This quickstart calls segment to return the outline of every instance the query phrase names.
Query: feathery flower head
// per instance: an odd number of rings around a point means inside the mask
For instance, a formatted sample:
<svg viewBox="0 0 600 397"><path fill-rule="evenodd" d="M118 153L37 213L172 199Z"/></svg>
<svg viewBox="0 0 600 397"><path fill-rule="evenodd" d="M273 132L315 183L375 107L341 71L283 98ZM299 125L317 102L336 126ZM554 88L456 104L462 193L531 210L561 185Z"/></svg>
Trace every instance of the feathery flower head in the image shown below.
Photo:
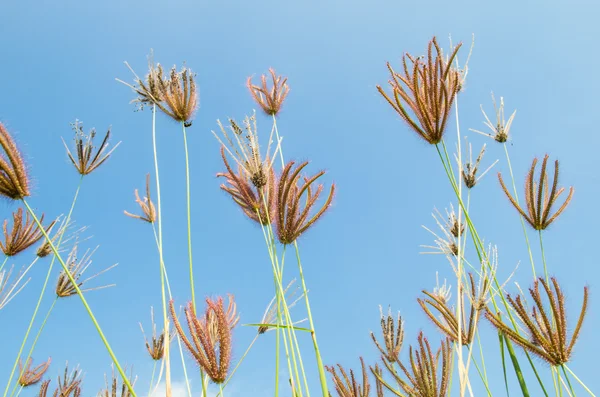
<svg viewBox="0 0 600 397"><path fill-rule="evenodd" d="M121 377L115 374L114 366L112 366L112 374L110 383L105 373L105 389L101 390L97 397L130 397L133 395L124 381L120 381ZM131 385L134 386L137 380L137 377L131 379L131 375L130 377ZM119 388L119 383L121 384Z"/></svg>
<svg viewBox="0 0 600 397"><path fill-rule="evenodd" d="M279 240L282 244L291 244L302 234L316 222L329 208L333 199L335 191L335 184L332 184L327 198L320 209L310 217L311 210L316 203L323 190L323 185L319 184L316 190L312 186L318 178L325 174L324 170L309 178L304 177L302 183L300 173L308 164L308 162L303 162L294 169L295 161L290 161L285 167L279 179L277 188L276 211L276 227Z"/></svg>
<svg viewBox="0 0 600 397"><path fill-rule="evenodd" d="M380 305L381 322L381 326L383 337L384 347L381 346L377 340L373 332L370 333L372 339L384 359L391 363L395 362L399 362L399 355L402 347L404 336L404 323L399 313L395 321L391 313L391 308L389 308L387 316L384 316L381 306Z"/></svg>
<svg viewBox="0 0 600 397"><path fill-rule="evenodd" d="M86 283L93 279L117 266L117 263L83 280L80 280L85 272L92 263L92 255L94 254L98 247L91 251L88 249L80 259L77 258L77 253L78 247L76 243L68 255L66 262L70 273L80 289ZM55 290L57 297L66 298L77 294L77 291L75 287L71 282L64 270L62 270L59 275ZM80 290L83 292L102 289L114 286L116 284L111 284Z"/></svg>
<svg viewBox="0 0 600 397"><path fill-rule="evenodd" d="M29 186L29 181L26 170L26 166L21 154L16 145L11 135L2 123L0 123L0 144L5 154L0 153L0 195L11 199L18 200L30 195Z"/></svg>
<svg viewBox="0 0 600 397"><path fill-rule="evenodd" d="M472 147L471 143L468 144L469 152L469 159L467 163L462 167L462 178L465 185L468 189L474 188L481 179L498 161L497 160L491 165L482 173L478 177L479 166L485 152L486 147L485 143L475 161L473 161L472 152ZM455 157L458 162L458 158L455 154Z"/></svg>
<svg viewBox="0 0 600 397"><path fill-rule="evenodd" d="M238 173L234 172L227 160L223 145L220 152L227 171L226 173L218 173L216 177L224 177L226 180L226 184L221 184L220 188L231 196L233 201L240 207L247 217L263 225L268 225L273 221L275 214L275 182L276 178L273 168L270 168L268 176L261 173L261 178L266 177L266 185L257 188L241 165L238 165Z"/></svg>
<svg viewBox="0 0 600 397"><path fill-rule="evenodd" d="M336 368L332 366L325 366L325 369L331 374L337 395L340 397L369 397L370 387L368 376L363 359L364 358L360 357L362 372L362 384L356 380L353 370L350 370L350 377L340 364L336 364L340 372L338 375Z"/></svg>
<svg viewBox="0 0 600 397"><path fill-rule="evenodd" d="M63 247L70 241L78 238L79 234L83 233L87 228L85 226L78 229L72 232L66 237L64 235L68 229L76 223L70 218L67 225L67 218L59 216L55 222L60 223L51 239L52 242L60 253L67 250ZM46 238L44 241L38 248L36 254L38 257L43 258L53 253L50 243ZM57 245L57 240L61 239L62 235L61 245L59 248ZM48 233L49 235L50 231L49 229Z"/></svg>
<svg viewBox="0 0 600 397"><path fill-rule="evenodd" d="M529 335L529 339L514 331L512 327L504 323L499 314L494 314L488 310L485 314L486 318L500 331L521 348L536 355L553 366L561 366L570 360L573 348L578 338L587 311L588 301L588 287L584 287L584 292L582 308L569 342L567 334L568 329L564 295L556 279L551 277L552 288L544 278L537 279L529 290L534 302L533 307L530 314L520 295L514 298L507 293L507 300L515 310L525 329ZM550 307L549 311L545 306L539 289L540 283L547 297Z"/></svg>
<svg viewBox="0 0 600 397"><path fill-rule="evenodd" d="M146 195L142 201L139 196L138 189L135 189L134 192L136 198L136 202L140 207L142 211L143 215L137 215L124 211L125 215L137 219L150 223L154 223L156 220L156 210L154 204L151 200L150 191L150 174L146 174Z"/></svg>
<svg viewBox="0 0 600 397"><path fill-rule="evenodd" d="M68 372L68 365L65 367L64 378L58 377L58 385L52 395L54 397L80 397L81 393L81 386L82 380L81 375L81 371L77 368L73 371L69 377ZM47 397L50 381L50 380L42 382L38 396L39 397Z"/></svg>
<svg viewBox="0 0 600 397"><path fill-rule="evenodd" d="M546 170L549 156L545 154L539 176L538 183L534 182L535 170L538 159L534 158L525 183L525 197L527 214L509 192L500 173L497 174L503 191L516 209L535 230L544 230L564 211L570 202L574 192L574 188L570 186L568 195L558 210L551 214L551 209L560 195L564 192L565 188L558 188L559 166L558 160L555 161L555 170L551 190L549 187L548 178L548 174Z"/></svg>
<svg viewBox="0 0 600 397"><path fill-rule="evenodd" d="M389 94L380 86L376 86L379 92L410 127L422 138L430 144L438 144L442 139L453 103L462 83L462 76L460 71L452 65L461 46L460 43L454 48L449 57L445 57L435 38L429 42L427 59L423 62L423 57L414 57L407 53L403 57L403 74L396 72L388 61L387 66L390 73L389 84L393 93Z"/></svg>
<svg viewBox="0 0 600 397"><path fill-rule="evenodd" d="M117 147L119 146L120 142L115 145L111 150L108 150L109 140L111 131L110 126L103 140L95 154L94 153L95 147L93 141L96 135L96 129L92 128L88 134L84 133L83 124L78 119L73 123L71 123L72 127L75 132L75 148L76 156L74 156L63 139L63 143L67 151L67 155L78 172L82 175L87 175L96 169L106 161Z"/></svg>
<svg viewBox="0 0 600 397"><path fill-rule="evenodd" d="M125 62L126 66L131 70L135 77L134 82L135 85L131 85L118 79L117 80L130 87L138 96L130 102L132 103L137 103L139 107L139 110L143 110L144 106L156 104L156 105L161 106L162 96L160 89L159 90L160 83L163 79L163 70L160 64L155 65L153 58L153 53L152 50L148 58L148 73L146 74L145 79L141 79L133 70L127 62Z"/></svg>
<svg viewBox="0 0 600 397"><path fill-rule="evenodd" d="M509 138L509 134L512 123L516 114L516 109L511 115L507 121L505 120L504 103L502 96L500 99L500 104L499 108L492 92L492 99L496 116L496 125L492 123L483 109L483 105L481 108L483 114L486 120L484 123L491 131L491 133L487 133L473 129L469 129L472 131L493 138L496 142L503 143L507 142Z"/></svg>
<svg viewBox="0 0 600 397"><path fill-rule="evenodd" d="M13 224L12 229L9 233L7 226L8 226L8 220L5 220L3 224L4 242L0 241L0 248L6 256L13 256L23 251L39 241L43 236L42 232L34 221L30 218L30 214L26 213L25 219L23 216L23 209L19 208L16 212L13 212ZM46 228L46 232L49 233L56 221L52 221ZM44 217L43 213L40 220L42 224Z"/></svg>
<svg viewBox="0 0 600 397"><path fill-rule="evenodd" d="M191 341L186 335L176 315L173 301L170 302L170 309L175 328L186 348L193 358L213 381L218 384L223 383L226 379L231 360L232 329L237 322L233 300L231 296L227 311L224 307L224 301L222 296L215 300L206 298L207 307L203 316L199 318L194 314L194 308L191 301L185 306L184 311L191 337Z"/></svg>
<svg viewBox="0 0 600 397"><path fill-rule="evenodd" d="M277 115L281 108L281 107L289 92L289 87L287 83L287 78L281 76L277 76L274 69L270 67L269 71L272 81L272 87L269 89L267 82L267 76L263 74L261 77L261 86L259 86L252 84L252 77L248 77L247 82L247 86L254 100L262 109L267 115Z"/></svg>
<svg viewBox="0 0 600 397"><path fill-rule="evenodd" d="M277 313L278 307L273 303L276 303L276 296L274 296L267 307L263 316L261 320L261 326L258 327L258 333L263 334L270 330L276 329L273 326L277 320ZM295 294L299 291L299 286L290 290L290 287L294 284L296 280L294 279L285 287L284 291L285 301L288 302L294 299ZM295 306L298 301L305 295L302 293L290 304L288 304L288 310ZM294 322L292 325L296 325L307 320L305 319Z"/></svg>
<svg viewBox="0 0 600 397"><path fill-rule="evenodd" d="M23 387L27 387L31 386L40 382L45 373L48 369L51 362L51 358L48 358L48 360L33 368L31 368L32 364L32 358L30 357L24 367L21 359L19 359L19 375L18 381L19 385Z"/></svg>
<svg viewBox="0 0 600 397"><path fill-rule="evenodd" d="M425 254L443 254L449 257L454 257L458 256L458 250L459 250L457 238L463 233L465 227L463 222L459 222L453 207L452 205L450 211L446 210L447 215L444 221L442 221L443 217L437 208L432 216L443 234L443 237L441 237L430 229L425 226L421 226L435 237L435 246L421 245L422 248L429 248L434 251L421 252Z"/></svg>
<svg viewBox="0 0 600 397"><path fill-rule="evenodd" d="M157 361L162 359L164 355L165 346L165 342L168 338L168 344L175 335L173 334L166 338L164 329L158 336L156 329L156 325L154 321L154 312L152 307L151 309L151 316L152 330L151 343L149 343L148 339L145 334L142 324L140 322L139 324L145 340L145 345L150 356L153 360Z"/></svg>
<svg viewBox="0 0 600 397"><path fill-rule="evenodd" d="M440 347L434 355L427 337L426 339L421 331L418 336L418 348L409 347L410 366L406 366L401 362L398 363L407 380L404 380L388 361L382 360L388 371L405 393L412 397L443 397L447 396L452 364L452 345L449 340L443 340ZM393 389L386 382L382 384L396 395L401 395L398 391ZM381 373L372 370L373 374L377 377L378 381L382 381Z"/></svg>
<svg viewBox="0 0 600 397"><path fill-rule="evenodd" d="M451 285L447 285L447 281L445 278L443 283L440 287L439 281L438 274L436 271L436 285L433 289L433 295L434 295L441 301L446 303L450 301L451 297Z"/></svg>

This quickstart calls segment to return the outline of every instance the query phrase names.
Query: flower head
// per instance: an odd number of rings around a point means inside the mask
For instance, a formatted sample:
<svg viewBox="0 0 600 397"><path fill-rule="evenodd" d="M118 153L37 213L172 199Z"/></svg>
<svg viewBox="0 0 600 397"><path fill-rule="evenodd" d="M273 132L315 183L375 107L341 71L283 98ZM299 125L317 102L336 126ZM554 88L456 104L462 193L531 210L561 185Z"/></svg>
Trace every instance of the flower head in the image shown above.
<svg viewBox="0 0 600 397"><path fill-rule="evenodd" d="M303 177L303 183L299 182L301 178L300 173L309 163L305 162L293 169L295 162L291 161L285 167L279 179L277 190L276 211L276 220L277 232L279 240L282 244L291 244L303 233L315 223L326 211L330 206L334 196L335 190L335 184L332 184L327 198L319 210L311 216L311 209L316 203L323 190L323 186L321 183L315 190L312 186L318 178L325 174L324 170L309 178Z"/></svg>
<svg viewBox="0 0 600 397"><path fill-rule="evenodd" d="M363 359L364 358L360 357L362 372L362 384L356 380L353 370L350 370L350 377L340 364L336 364L340 372L338 375L336 368L331 366L325 366L325 369L331 374L337 395L340 397L369 397L370 387L368 376Z"/></svg>
<svg viewBox="0 0 600 397"><path fill-rule="evenodd" d="M275 303L276 303L276 296L272 298L272 299L267 307L263 316L260 323L261 324L258 328L258 334L263 334L270 330L275 329L274 326L277 319L277 313L278 307ZM299 287L294 288L290 290L290 287L294 284L296 280L294 278L286 287L283 291L285 298L286 302L293 301L287 304L288 309L290 309L296 305L296 304L304 295L303 293L294 300L292 300L299 289ZM305 321L305 319L294 322L293 325L301 323Z"/></svg>
<svg viewBox="0 0 600 397"><path fill-rule="evenodd" d="M0 153L0 195L15 200L21 199L30 195L29 186L29 181L26 170L26 166L21 154L16 145L12 137L2 123L0 123L0 144L5 154Z"/></svg>
<svg viewBox="0 0 600 397"><path fill-rule="evenodd" d="M505 120L504 109L504 102L502 96L500 99L500 104L499 108L492 92L492 99L496 116L496 124L494 125L489 119L482 106L481 107L482 112L486 120L484 123L491 131L491 133L487 133L473 129L469 129L472 131L492 138L499 143L505 143L509 138L509 134L512 123L516 114L516 109L511 115L507 121Z"/></svg>
<svg viewBox="0 0 600 397"><path fill-rule="evenodd" d="M207 307L203 317L198 318L194 313L194 308L191 301L185 306L184 311L191 337L191 341L186 335L176 315L173 301L169 302L171 313L175 327L186 348L193 358L207 374L214 383L222 383L226 380L231 358L232 330L236 323L235 307L230 296L229 308L225 310L223 297L214 300L206 298Z"/></svg>
<svg viewBox="0 0 600 397"><path fill-rule="evenodd" d="M150 223L154 223L156 220L156 210L154 204L150 198L150 174L146 174L146 195L143 201L140 199L139 194L136 188L134 192L136 199L136 203L140 206L143 215L137 215L124 211L125 215L137 219Z"/></svg>
<svg viewBox="0 0 600 397"><path fill-rule="evenodd" d="M158 77L156 81L158 85L158 90L161 99L167 106L161 105L158 107L167 115L177 121L183 122L187 126L191 126L192 121L195 112L198 106L198 98L197 89L195 81L195 74L189 69L184 67L178 72L176 66L172 67L167 78L163 78L162 66L158 65Z"/></svg>
<svg viewBox="0 0 600 397"><path fill-rule="evenodd" d="M65 366L64 378L58 377L58 385L51 396L56 397L81 397L81 386L82 380L81 375L81 371L77 368L73 371L69 377L68 372L68 366ZM42 383L37 397L47 397L50 383L50 379Z"/></svg>
<svg viewBox="0 0 600 397"><path fill-rule="evenodd" d="M131 397L132 393L125 382L119 381L120 377L116 375L113 366L111 380L109 381L105 374L105 389L101 390L97 397ZM135 385L137 377L131 381L131 386Z"/></svg>
<svg viewBox="0 0 600 397"><path fill-rule="evenodd" d="M75 157L71 152L63 138L63 143L67 151L67 155L78 172L82 175L88 175L105 162L110 156L115 149L119 146L120 142L115 145L111 150L108 150L109 140L111 132L110 127L98 149L94 154L95 147L93 141L96 135L96 131L93 127L88 134L85 134L82 123L77 120L71 125L75 133Z"/></svg>
<svg viewBox="0 0 600 397"><path fill-rule="evenodd" d="M461 43L455 47L449 57L445 57L435 38L429 42L426 62L420 57L414 57L409 54L403 55L403 74L396 72L388 61L387 66L390 73L389 84L392 90L391 96L380 86L376 86L379 92L410 127L422 138L431 145L441 142L453 103L462 83L462 77L460 71L452 66Z"/></svg>
<svg viewBox="0 0 600 397"><path fill-rule="evenodd" d="M469 152L469 159L466 163L462 169L462 178L465 185L468 189L474 188L481 179L497 162L497 160L491 165L483 172L479 175L477 175L481 161L485 152L486 147L485 143L475 161L473 161L472 154L472 147L470 143L468 144Z"/></svg>
<svg viewBox="0 0 600 397"><path fill-rule="evenodd" d="M81 289L84 284L93 279L115 267L117 263L83 280L80 280L85 272L92 263L92 256L98 247L91 251L88 249L81 258L77 259L77 245L76 243L68 256L66 261L69 272L77 284L77 287ZM77 290L64 270L60 271L55 290L57 297L69 297L77 294ZM114 286L114 284L80 290L84 292L95 290L102 289Z"/></svg>
<svg viewBox="0 0 600 397"><path fill-rule="evenodd" d="M423 245L420 247L433 249L433 251L422 252L429 254L443 254L449 257L457 257L459 252L458 240L458 236L463 234L465 226L463 222L460 222L454 210L452 205L450 211L446 210L446 221L437 208L432 215L443 235L443 238L425 226L421 226L435 237L435 246Z"/></svg>
<svg viewBox="0 0 600 397"><path fill-rule="evenodd" d="M567 334L568 329L564 295L556 279L552 277L551 281L555 291L544 278L537 279L529 290L534 302L533 307L530 314L520 295L513 297L507 294L507 300L514 309L522 322L529 337L528 339L513 330L511 326L504 323L499 314L494 314L488 310L485 315L492 325L504 334L517 345L541 358L553 366L561 366L570 360L573 348L578 338L586 314L588 303L588 288L584 286L584 292L582 308L569 342ZM545 307L540 291L540 284L549 300L550 310Z"/></svg>
<svg viewBox="0 0 600 397"><path fill-rule="evenodd" d="M399 362L399 356L404 338L404 323L399 313L395 321L391 313L391 309L388 310L387 316L384 316L380 305L381 321L381 326L383 337L384 347L381 346L377 340L373 332L370 333L372 339L383 358L391 363L395 362Z"/></svg>
<svg viewBox="0 0 600 397"><path fill-rule="evenodd" d="M168 338L168 344L174 336L174 334L170 335L171 337L166 338L164 329L158 336L156 329L156 325L154 321L154 312L152 308L151 310L152 335L149 343L141 323L139 324L145 340L145 345L150 356L154 360L160 360L163 358L165 350L165 343Z"/></svg>
<svg viewBox="0 0 600 397"><path fill-rule="evenodd" d="M3 224L4 242L0 241L0 248L6 256L13 256L25 250L40 240L43 236L43 234L36 224L30 217L28 212L24 218L23 216L23 209L20 208L12 214L13 218L12 230L8 231L8 220L5 220ZM46 232L49 233L56 221L52 221L46 228ZM42 223L44 218L43 214L40 219L40 223Z"/></svg>
<svg viewBox="0 0 600 397"><path fill-rule="evenodd" d="M259 86L252 84L252 77L247 78L247 86L253 98L266 114L271 115L276 115L280 110L283 103L289 92L289 87L287 83L287 79L281 76L277 76L274 69L270 67L269 71L272 81L272 86L270 89L267 84L267 75L261 75L261 86Z"/></svg>
<svg viewBox="0 0 600 397"><path fill-rule="evenodd" d="M24 368L21 358L19 361L19 374L18 383L23 387L27 387L36 384L41 381L42 378L49 367L51 362L50 357L48 360L33 368L31 368L32 364L32 358L29 358Z"/></svg>
<svg viewBox="0 0 600 397"><path fill-rule="evenodd" d="M570 187L568 196L558 210L551 214L551 209L560 195L564 192L565 188L558 188L559 166L558 160L555 161L555 170L551 189L549 192L548 176L546 169L549 156L547 154L543 160L538 182L534 182L535 170L538 160L534 157L525 185L525 197L527 213L525 212L509 192L500 173L498 173L499 181L504 192L512 204L530 225L536 230L544 230L563 212L571 200L574 192L574 188Z"/></svg>

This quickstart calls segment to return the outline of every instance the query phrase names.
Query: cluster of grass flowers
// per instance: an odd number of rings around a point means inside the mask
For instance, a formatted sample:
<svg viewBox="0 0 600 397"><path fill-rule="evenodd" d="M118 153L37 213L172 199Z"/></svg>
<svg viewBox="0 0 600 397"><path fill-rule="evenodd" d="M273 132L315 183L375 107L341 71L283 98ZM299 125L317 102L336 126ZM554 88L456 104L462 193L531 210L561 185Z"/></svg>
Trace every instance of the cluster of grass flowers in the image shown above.
<svg viewBox="0 0 600 397"><path fill-rule="evenodd" d="M589 292L586 286L575 322L568 311L575 304L567 301L558 279L550 278L542 239L547 228L566 210L575 192L559 186L559 164L556 160L551 177L546 154L538 174L536 158L525 176L525 204L520 203L507 146L515 113L505 120L503 99L494 104L496 119L493 123L484 112L488 132L477 131L503 146L510 172L510 181L498 173L498 183L522 224L525 242L529 250L533 279L528 295L519 289L514 295L507 280L498 279L498 249L481 238L475 220L470 216L471 193L496 162L481 171L486 145L474 160L470 143L465 157L461 143L458 102L467 74L467 66L459 67L460 43L445 53L435 37L429 42L424 56L404 54L399 71L388 62L389 88L376 88L408 128L435 150L440 159L442 181L445 177L455 198L444 216L438 210L432 215L441 232L434 233L434 244L423 247L445 256L455 276L455 282L424 290L415 303L439 333L433 336L419 332L416 341L404 350L405 329L419 325L381 309L381 334L370 332L379 360L369 363L360 357L360 374L341 365L326 365L321 353L303 269L299 242L329 211L336 196L336 185L320 183L325 171L310 172L311 163L285 160L277 119L290 91L288 79L270 68L257 85L250 76L247 81L248 92L271 123L266 145L259 136L259 116L253 113L242 120L216 121L215 152L224 161L220 187L240 214L260 226L273 275L273 297L260 320L245 325L255 328L256 335L242 356L235 361L232 351L240 319L234 296L229 293L198 302L193 270L204 263L193 260L193 251L188 132L198 111L199 96L194 73L188 68L165 70L151 58L147 73L130 83L118 80L133 89L137 106L151 108L152 127L148 137L153 143L153 179L147 174L143 199L137 189L133 190L138 211L123 214L152 228L157 252L156 272L161 298L159 329L151 308L151 335L139 338L154 366L150 382L141 392L137 378L121 365L83 293L112 286L88 284L116 264L85 277L96 249L85 248L84 228L73 230L72 216L83 181L109 159L118 145L110 146L110 128L98 145L95 128L86 133L80 121L73 123L75 145L71 150L65 141L66 153L80 178L67 214L49 222L29 205L30 179L24 159L9 131L0 122L0 195L21 205L4 224L0 247L5 257L0 266L0 311L25 290L33 264L47 258L46 276L2 395L16 397L26 388L33 388L38 396L75 397L82 395L83 377L80 368L70 371L67 364L56 382L46 378L51 370L51 358L34 365L35 346L57 303L77 294L113 362L113 372L98 396L134 397L143 392L152 395L163 381L167 397L173 394L172 360L180 360L189 395L191 381L200 381L201 397L207 397L209 382L218 386L220 397L258 338L273 330L275 350L274 394L301 397L315 394L344 397L393 396L442 397L453 393L472 396L476 384L490 396L504 390L491 390L481 346L498 344L507 393L510 373L514 373L523 396L575 395L582 392L595 395L569 367L587 313ZM187 214L188 302L174 301L164 254L160 181L161 177L156 122L157 113L179 122L184 144ZM538 234L544 271L537 270L530 245L528 226ZM19 272L5 265L16 256L23 257L37 244L32 261ZM310 384L305 365L307 359L316 362L320 384ZM53 300L39 327L34 329L41 305L48 292ZM456 118L456 152L452 157L448 150L451 119ZM482 325L498 330L496 339L483 342L479 331ZM48 288L56 260L61 265L54 290ZM297 305L303 305L308 317L300 320L291 310ZM312 354L308 355L299 334L309 334ZM296 267L283 267L290 249ZM197 365L188 372L186 358ZM525 377L527 366L536 377ZM290 376L280 380L282 372Z"/></svg>

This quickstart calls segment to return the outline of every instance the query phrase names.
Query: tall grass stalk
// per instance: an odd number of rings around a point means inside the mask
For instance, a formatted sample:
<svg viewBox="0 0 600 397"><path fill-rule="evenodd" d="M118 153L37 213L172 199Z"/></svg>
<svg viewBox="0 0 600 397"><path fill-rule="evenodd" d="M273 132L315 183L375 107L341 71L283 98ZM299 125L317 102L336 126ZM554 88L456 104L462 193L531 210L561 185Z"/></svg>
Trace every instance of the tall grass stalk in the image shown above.
<svg viewBox="0 0 600 397"><path fill-rule="evenodd" d="M590 396L595 397L597 396L583 383L569 367L565 364L563 364L563 368L567 370L569 374L571 374L590 395Z"/></svg>
<svg viewBox="0 0 600 397"><path fill-rule="evenodd" d="M50 236L48 234L35 213L26 200L23 198L22 200L27 210L42 233L49 244L54 254L57 258L70 282L80 298L102 341L121 377L132 397L137 397L132 385L120 364L110 345L83 294L65 262L60 255Z"/></svg>
<svg viewBox="0 0 600 397"><path fill-rule="evenodd" d="M191 208L190 185L189 159L186 128L184 122L181 122L182 128L185 154L186 176L186 190L187 212L187 235L188 245L189 267L189 272L191 292L192 306L194 315L196 315L196 306L194 282L193 270L192 249L191 224Z"/></svg>
<svg viewBox="0 0 600 397"><path fill-rule="evenodd" d="M6 256L5 257L1 265L0 266L0 271L1 271L7 262L9 258L10 257Z"/></svg>

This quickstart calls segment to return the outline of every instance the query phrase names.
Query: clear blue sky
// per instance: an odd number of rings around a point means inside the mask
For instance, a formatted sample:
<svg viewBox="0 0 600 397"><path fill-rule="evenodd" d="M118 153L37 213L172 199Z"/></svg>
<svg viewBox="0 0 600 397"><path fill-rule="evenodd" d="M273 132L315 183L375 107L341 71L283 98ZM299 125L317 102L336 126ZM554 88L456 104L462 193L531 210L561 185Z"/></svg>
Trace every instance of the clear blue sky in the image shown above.
<svg viewBox="0 0 600 397"><path fill-rule="evenodd" d="M131 81L125 59L140 73L145 73L147 55L153 47L156 61L168 66L185 63L197 73L201 105L188 137L191 150L193 233L198 295L232 293L236 296L243 323L258 322L273 293L271 270L259 227L245 219L219 187L215 174L222 170L217 143L209 131L217 128L216 119L241 118L256 108L245 88L246 77L266 72L269 66L289 77L291 92L279 120L287 159L311 160L310 171L327 170L326 182L336 181L339 192L327 216L300 241L318 335L326 363L357 368L360 354L371 364L377 356L368 331L379 331L379 304L400 310L406 321L406 349L422 328L435 341L439 336L415 303L421 289L434 287L436 270L441 277L453 278L444 257L419 255L421 244L431 244L432 238L420 225L432 226L431 210L448 206L453 198L434 149L416 138L374 89L387 80L386 60L398 64L404 50L419 55L434 34L446 49L448 35L467 44L460 57L464 60L473 33L476 40L465 90L460 96L461 128L483 128L480 103L492 114L490 91L505 98L507 111L519 110L513 126L511 153L516 176L521 184L533 157L548 154L561 160L561 185L576 187L573 203L545 235L549 267L565 288L571 313L578 311L585 283L592 289L590 310L571 367L595 391L600 390L597 365L600 346L593 336L600 325L595 293L599 274L596 247L599 217L595 209L600 191L595 159L600 141L596 119L600 81L597 76L598 4L590 0L569 2L477 1L446 2L356 1L248 2L152 1L25 1L0 3L0 119L13 133L28 162L34 185L32 203L51 217L66 212L79 177L66 157L60 137L71 142L70 122L79 119L102 132L111 124L115 142L123 142L109 161L85 180L74 216L79 225L90 225L88 246L100 245L92 267L99 269L118 262L120 266L98 279L97 283L118 283L116 288L87 294L120 360L139 375L140 394L146 391L152 364L146 355L138 321L148 326L150 304L159 307L158 264L150 227L125 217L122 210L134 210L133 189L143 187L145 174L152 171L149 111L135 113L130 90L115 81L115 77ZM494 173L507 171L501 147L483 137L468 133L476 148L488 142L485 164L502 159L474 192L472 211L484 240L498 244L501 276L507 276L520 261L515 280L527 287L531 278L520 222L498 186ZM76 297L58 303L34 356L39 361L51 354L53 379L66 360L86 371L84 395L92 395L103 385L103 374L110 371L110 360ZM178 124L158 116L159 150L163 182L165 252L178 304L188 300L183 143ZM42 261L33 269L31 285L0 314L0 385L4 385L49 262ZM262 337L233 382L232 395L270 395L272 390L274 332ZM488 343L488 364L493 390L503 393L496 338L486 321L480 326ZM237 328L233 354L239 358L254 335L255 329ZM265 138L270 128L269 118L258 113L259 129ZM1 216L7 218L15 205L4 201L0 206ZM29 254L15 257L16 266L27 264ZM306 338L306 362L312 362L310 341ZM456 133L453 121L448 131L454 143ZM530 377L532 395L541 393Z"/></svg>

